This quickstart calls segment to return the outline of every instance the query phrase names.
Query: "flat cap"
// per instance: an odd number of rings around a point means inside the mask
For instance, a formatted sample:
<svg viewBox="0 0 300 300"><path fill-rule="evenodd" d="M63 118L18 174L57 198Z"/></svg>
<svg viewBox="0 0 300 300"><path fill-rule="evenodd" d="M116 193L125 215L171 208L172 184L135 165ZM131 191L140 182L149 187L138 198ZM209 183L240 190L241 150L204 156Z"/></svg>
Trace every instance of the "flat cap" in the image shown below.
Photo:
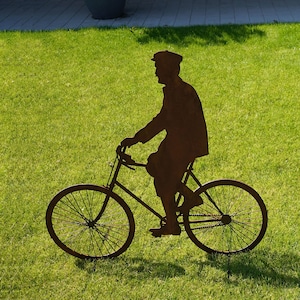
<svg viewBox="0 0 300 300"><path fill-rule="evenodd" d="M155 53L152 59L151 60L156 62L158 63L163 62L169 64L174 64L179 65L181 62L183 58L181 55L172 52L166 51L161 51L156 53Z"/></svg>

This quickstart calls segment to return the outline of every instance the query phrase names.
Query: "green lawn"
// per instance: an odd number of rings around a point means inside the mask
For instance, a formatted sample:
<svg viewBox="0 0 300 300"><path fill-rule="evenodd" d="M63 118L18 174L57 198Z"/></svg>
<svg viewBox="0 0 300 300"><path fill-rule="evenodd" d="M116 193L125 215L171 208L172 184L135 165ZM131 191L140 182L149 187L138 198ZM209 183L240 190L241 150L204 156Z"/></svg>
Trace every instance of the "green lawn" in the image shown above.
<svg viewBox="0 0 300 300"><path fill-rule="evenodd" d="M0 77L1 81L0 130L1 137L0 192L0 299L220 299L300 299L300 194L299 190L300 66L300 24L275 24L271 25L144 29L95 29L30 33L0 32ZM158 225L157 221L129 199L125 198L134 213L137 225L135 238L130 248L120 258L92 263L78 260L66 254L50 239L45 224L45 214L48 203L57 192L66 186L78 183L106 184L110 170L108 163L114 159L116 146L124 137L131 136L157 113L161 107L162 93L155 76L153 63L150 59L155 52L166 49L182 54L184 58L181 68L182 78L194 86L201 97L209 133L210 155L199 160L196 165L196 172L203 182L218 178L233 178L247 182L259 192L267 205L269 216L269 225L265 238L252 252L227 259L222 257L210 257L196 247L185 235L154 239L147 230ZM145 172L127 170L121 175L131 189L161 211L160 200L156 198L151 179ZM156 149L163 134L146 144L129 149L135 159L143 161Z"/></svg>

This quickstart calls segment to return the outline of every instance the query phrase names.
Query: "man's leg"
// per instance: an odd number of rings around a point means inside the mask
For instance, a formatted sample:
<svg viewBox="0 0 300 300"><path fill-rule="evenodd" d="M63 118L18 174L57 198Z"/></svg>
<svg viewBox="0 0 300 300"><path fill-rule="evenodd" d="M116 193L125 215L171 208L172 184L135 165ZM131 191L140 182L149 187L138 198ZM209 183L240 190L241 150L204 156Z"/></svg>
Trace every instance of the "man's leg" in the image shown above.
<svg viewBox="0 0 300 300"><path fill-rule="evenodd" d="M178 180L178 176L174 177L174 173L165 172L162 174L156 174L154 180L154 184L158 195L161 199L166 215L166 223L163 227L155 229L150 229L150 230L154 236L168 235L169 234L179 235L181 231L180 227L178 223L176 214L177 208L175 201L175 194L177 190Z"/></svg>
<svg viewBox="0 0 300 300"><path fill-rule="evenodd" d="M162 227L160 228L150 229L153 235L158 237L162 235L179 235L181 232L181 230L177 220L176 210L177 208L175 204L175 196L173 195L162 195L161 198L162 202L166 215L166 224Z"/></svg>
<svg viewBox="0 0 300 300"><path fill-rule="evenodd" d="M179 207L179 211L184 212L185 212L194 207L195 206L203 204L203 200L202 199L199 195L195 195L193 191L186 186L186 185L181 182L180 183L178 188L178 192L181 193L184 197L184 203Z"/></svg>
<svg viewBox="0 0 300 300"><path fill-rule="evenodd" d="M162 203L164 207L166 213L166 217L167 221L166 226L167 230L171 233L178 234L180 233L180 228L177 219L176 211L177 209L175 202L175 195L168 195L161 197Z"/></svg>
<svg viewBox="0 0 300 300"><path fill-rule="evenodd" d="M150 155L148 159L147 170L150 175L154 177L154 183L157 194L161 199L166 215L166 225L161 228L154 229L150 229L150 230L154 236L159 236L167 234L180 234L180 227L177 220L177 214L176 216L177 207L175 203L175 195L178 190L178 185L181 181L183 175L186 170L189 161L177 158L177 156L171 158L172 151L166 151L165 144L163 141L157 152Z"/></svg>

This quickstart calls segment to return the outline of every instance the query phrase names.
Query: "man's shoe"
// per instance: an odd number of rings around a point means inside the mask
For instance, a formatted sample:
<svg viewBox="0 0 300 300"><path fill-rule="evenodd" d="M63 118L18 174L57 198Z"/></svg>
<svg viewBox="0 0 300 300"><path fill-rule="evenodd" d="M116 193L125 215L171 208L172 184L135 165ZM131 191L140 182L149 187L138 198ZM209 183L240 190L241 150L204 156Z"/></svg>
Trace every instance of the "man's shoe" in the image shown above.
<svg viewBox="0 0 300 300"><path fill-rule="evenodd" d="M171 229L165 225L159 228L153 228L149 230L149 231L153 233L151 234L155 237L161 237L163 235L180 235L181 231L181 229L179 225Z"/></svg>

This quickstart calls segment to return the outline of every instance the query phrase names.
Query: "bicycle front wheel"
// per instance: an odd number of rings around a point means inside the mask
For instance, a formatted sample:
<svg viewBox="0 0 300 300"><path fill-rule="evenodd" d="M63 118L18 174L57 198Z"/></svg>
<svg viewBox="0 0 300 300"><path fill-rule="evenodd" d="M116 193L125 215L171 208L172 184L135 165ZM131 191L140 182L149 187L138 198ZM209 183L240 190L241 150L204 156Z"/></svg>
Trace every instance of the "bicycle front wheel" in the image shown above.
<svg viewBox="0 0 300 300"><path fill-rule="evenodd" d="M83 259L92 259L116 257L124 252L130 245L134 236L135 226L133 215L127 204L118 196L104 187L93 185L74 185L63 190L56 195L49 204L46 214L46 223L49 234L56 244L64 251L76 257ZM98 220L99 211L101 214Z"/></svg>
<svg viewBox="0 0 300 300"><path fill-rule="evenodd" d="M249 186L241 182L233 180L217 180L208 183L199 188L195 192L203 199L203 204L190 209L188 213L184 215L184 223L186 231L191 240L200 248L209 253L231 254L248 251L254 248L262 239L266 231L267 225L267 211L264 202L256 191Z"/></svg>

